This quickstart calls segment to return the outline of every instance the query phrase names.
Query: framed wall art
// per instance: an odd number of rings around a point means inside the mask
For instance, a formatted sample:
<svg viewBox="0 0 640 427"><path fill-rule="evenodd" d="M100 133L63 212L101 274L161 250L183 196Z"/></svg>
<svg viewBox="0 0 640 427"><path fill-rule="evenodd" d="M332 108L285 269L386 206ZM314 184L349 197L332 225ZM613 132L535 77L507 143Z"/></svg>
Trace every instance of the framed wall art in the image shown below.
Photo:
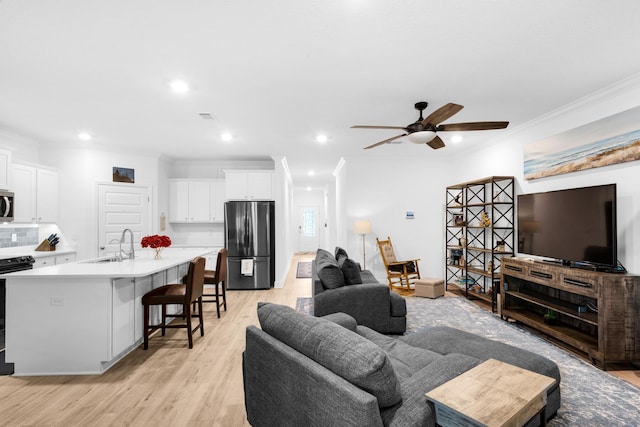
<svg viewBox="0 0 640 427"><path fill-rule="evenodd" d="M134 169L118 167L113 167L112 178L113 182L135 183L135 173Z"/></svg>
<svg viewBox="0 0 640 427"><path fill-rule="evenodd" d="M528 144L524 148L524 178L530 180L633 161L640 160L640 106L602 119L539 141Z"/></svg>

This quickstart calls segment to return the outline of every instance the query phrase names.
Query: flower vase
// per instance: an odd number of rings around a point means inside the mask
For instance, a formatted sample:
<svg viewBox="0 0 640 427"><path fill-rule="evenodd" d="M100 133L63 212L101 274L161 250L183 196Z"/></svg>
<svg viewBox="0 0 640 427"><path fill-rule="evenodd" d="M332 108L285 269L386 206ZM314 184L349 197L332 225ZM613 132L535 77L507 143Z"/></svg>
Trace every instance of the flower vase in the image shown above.
<svg viewBox="0 0 640 427"><path fill-rule="evenodd" d="M157 259L161 259L161 257L162 247L157 247L159 248L153 248L154 250L154 259L159 260Z"/></svg>

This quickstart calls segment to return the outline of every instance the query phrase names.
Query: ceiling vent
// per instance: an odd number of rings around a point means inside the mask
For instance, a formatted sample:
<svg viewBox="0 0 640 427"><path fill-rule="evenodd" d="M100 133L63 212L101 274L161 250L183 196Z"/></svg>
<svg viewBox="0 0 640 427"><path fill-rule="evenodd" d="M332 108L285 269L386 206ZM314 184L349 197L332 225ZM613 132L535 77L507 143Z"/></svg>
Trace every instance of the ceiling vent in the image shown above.
<svg viewBox="0 0 640 427"><path fill-rule="evenodd" d="M211 113L207 112L201 112L197 114L203 119L206 120L215 120L215 118Z"/></svg>

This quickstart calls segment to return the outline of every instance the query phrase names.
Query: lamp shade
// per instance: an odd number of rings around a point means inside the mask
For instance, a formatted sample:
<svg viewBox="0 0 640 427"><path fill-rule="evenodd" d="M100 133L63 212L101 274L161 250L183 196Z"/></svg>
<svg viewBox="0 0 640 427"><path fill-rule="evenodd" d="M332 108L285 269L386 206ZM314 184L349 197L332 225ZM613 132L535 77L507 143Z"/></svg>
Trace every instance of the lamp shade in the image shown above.
<svg viewBox="0 0 640 427"><path fill-rule="evenodd" d="M436 133L432 131L417 131L419 132L414 132L408 135L409 141L416 144L425 144L431 141L436 137Z"/></svg>
<svg viewBox="0 0 640 427"><path fill-rule="evenodd" d="M371 233L371 222L368 220L358 220L355 222L354 229L354 233L363 235Z"/></svg>

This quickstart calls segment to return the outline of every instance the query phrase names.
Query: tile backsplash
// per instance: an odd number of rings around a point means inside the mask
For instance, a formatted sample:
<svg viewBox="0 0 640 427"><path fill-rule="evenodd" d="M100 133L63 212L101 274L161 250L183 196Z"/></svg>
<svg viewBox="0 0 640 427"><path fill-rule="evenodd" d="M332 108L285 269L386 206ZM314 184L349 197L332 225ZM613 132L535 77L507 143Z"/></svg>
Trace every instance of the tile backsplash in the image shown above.
<svg viewBox="0 0 640 427"><path fill-rule="evenodd" d="M34 227L2 227L0 230L0 248L7 248L23 246L36 245L39 243L38 236L38 228ZM12 240L15 234L15 241Z"/></svg>

